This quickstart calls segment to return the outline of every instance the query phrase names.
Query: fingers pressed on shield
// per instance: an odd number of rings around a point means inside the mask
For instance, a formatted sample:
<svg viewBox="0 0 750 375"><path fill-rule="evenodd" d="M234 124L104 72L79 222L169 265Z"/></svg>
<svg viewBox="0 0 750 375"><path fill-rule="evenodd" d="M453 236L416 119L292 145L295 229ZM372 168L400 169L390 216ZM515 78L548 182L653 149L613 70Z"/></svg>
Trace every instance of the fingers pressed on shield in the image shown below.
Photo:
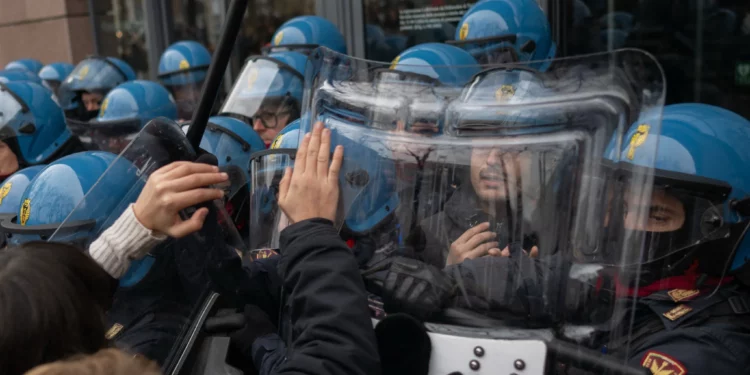
<svg viewBox="0 0 750 375"><path fill-rule="evenodd" d="M310 146L311 133L306 133L297 151L295 162L295 171L300 174L304 173L306 168L307 151Z"/></svg>
<svg viewBox="0 0 750 375"><path fill-rule="evenodd" d="M317 174L316 164L317 162L321 140L321 135L323 127L322 122L317 122L314 126L311 137L309 148L307 154L306 167L304 173L313 175L313 176Z"/></svg>
<svg viewBox="0 0 750 375"><path fill-rule="evenodd" d="M343 160L344 147L340 145L335 148L333 156L333 161L332 161L329 169L328 174L329 183L338 184L338 179L341 168Z"/></svg>
<svg viewBox="0 0 750 375"><path fill-rule="evenodd" d="M200 203L222 198L224 194L223 190L203 188L204 189L194 189L182 192L172 194L173 206L175 210L180 211Z"/></svg>
<svg viewBox="0 0 750 375"><path fill-rule="evenodd" d="M214 173L198 173L189 175L173 180L163 182L163 187L171 191L184 191L203 187L227 181L229 177L227 173L222 173L216 172Z"/></svg>
<svg viewBox="0 0 750 375"><path fill-rule="evenodd" d="M323 129L320 144L320 146L317 157L317 176L326 176L328 175L330 156L330 129Z"/></svg>
<svg viewBox="0 0 750 375"><path fill-rule="evenodd" d="M218 168L219 167L203 163L185 162L177 162L182 164L171 170L163 174L164 178L171 180L190 175L200 173L205 173L218 172Z"/></svg>

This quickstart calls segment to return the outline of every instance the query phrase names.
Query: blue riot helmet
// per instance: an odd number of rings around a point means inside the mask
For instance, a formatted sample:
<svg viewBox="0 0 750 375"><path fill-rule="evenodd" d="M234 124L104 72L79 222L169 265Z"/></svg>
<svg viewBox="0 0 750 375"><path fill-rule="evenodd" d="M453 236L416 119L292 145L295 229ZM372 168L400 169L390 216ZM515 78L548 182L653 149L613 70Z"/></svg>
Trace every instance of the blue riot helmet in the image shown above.
<svg viewBox="0 0 750 375"><path fill-rule="evenodd" d="M125 62L117 58L92 56L81 61L62 83L58 91L60 105L66 113L66 117L81 121L87 121L97 116L105 95L112 89L122 83L136 79L136 75L133 69Z"/></svg>
<svg viewBox="0 0 750 375"><path fill-rule="evenodd" d="M253 153L249 163L250 181L250 205L249 250L279 249L279 234L289 222L278 207L278 193L279 185L285 169L289 167L293 168L300 132L300 123L303 119L298 119L282 129L273 141L269 149Z"/></svg>
<svg viewBox="0 0 750 375"><path fill-rule="evenodd" d="M46 165L37 165L20 170L15 173L4 180L0 189L0 220L11 220L16 217L22 204L22 196L25 190L31 181ZM6 243L6 235L0 230L1 235L0 238L0 246L4 247Z"/></svg>
<svg viewBox="0 0 750 375"><path fill-rule="evenodd" d="M688 103L667 106L663 109L661 134L652 134L649 121L640 121L632 125L621 145L610 145L606 158L617 163L626 176L637 176L650 164L654 164L654 187L649 206L641 209L644 199L640 191L622 191L627 210L613 216L627 227L640 232L643 249L630 257L632 268L639 271L640 285L647 285L660 279L689 273L709 276L706 286L716 285L718 278L728 275L742 274L746 277L750 258L750 239L745 234L750 226L750 174L747 169L750 153L744 151L750 139L750 121L728 110L704 104Z"/></svg>
<svg viewBox="0 0 750 375"><path fill-rule="evenodd" d="M27 58L25 59L21 59L13 61L7 64L4 69L9 70L24 70L33 73L35 75L39 73L43 66L43 64L39 60Z"/></svg>
<svg viewBox="0 0 750 375"><path fill-rule="evenodd" d="M79 137L88 149L120 153L147 123L156 117L163 117L173 120L177 120L177 107L171 95L164 87L157 83L143 80L135 80L118 85L106 95L96 118L88 122L69 119L69 127L73 133Z"/></svg>
<svg viewBox="0 0 750 375"><path fill-rule="evenodd" d="M264 53L283 51L297 51L306 54L318 47L326 47L339 53L346 54L347 50L346 42L343 35L333 23L326 19L318 16L308 15L293 18L282 24L272 37L271 46L264 49Z"/></svg>
<svg viewBox="0 0 750 375"><path fill-rule="evenodd" d="M372 126L390 130L411 131L427 134L439 134L442 128L442 109L446 104L445 95L458 92L456 88L465 86L479 70L476 60L467 52L457 47L439 43L426 43L409 48L393 60L389 67L375 68L374 82L379 96L393 98L393 105L370 107L376 110L383 109L381 113L374 111L367 116L372 122ZM408 113L408 117L399 119L393 118Z"/></svg>
<svg viewBox="0 0 750 375"><path fill-rule="evenodd" d="M160 59L158 72L161 83L171 91L178 105L180 119L190 119L199 100L201 88L211 62L211 53L201 44L194 41L181 41L171 45L165 50Z"/></svg>
<svg viewBox="0 0 750 375"><path fill-rule="evenodd" d="M71 64L63 62L55 62L45 66L40 70L38 75L41 79L45 87L51 90L56 95L61 84L73 70L74 66Z"/></svg>
<svg viewBox="0 0 750 375"><path fill-rule="evenodd" d="M254 56L249 58L220 111L218 115L238 118L250 125L261 137L267 145L271 143L278 132L290 122L299 118L301 105L307 56L297 52L276 52L266 56Z"/></svg>
<svg viewBox="0 0 750 375"><path fill-rule="evenodd" d="M122 212L126 207L116 207L125 195L133 192L131 188L135 179L135 174L127 173L125 163L113 165L116 155L104 152L82 152L67 156L49 164L32 179L20 198L20 207L12 219L5 218L0 224L1 230L7 234L9 245L19 245L26 242L38 240L48 240L64 221L68 224L64 232L78 234L69 238L69 242L77 244L88 244L87 232L104 224L96 219L108 216L113 210L118 209ZM122 170L119 180L104 181L108 187L107 192L98 198L96 208L92 204L86 218L80 216L74 220L66 221L71 213L76 209L88 191L111 165ZM133 199L135 199L140 191L136 191Z"/></svg>
<svg viewBox="0 0 750 375"><path fill-rule="evenodd" d="M0 187L0 215L10 215L15 216L20 208L22 200L22 195L32 179L46 166L44 165L38 165L22 169L5 179L2 183L2 187Z"/></svg>
<svg viewBox="0 0 750 375"><path fill-rule="evenodd" d="M545 70L549 67L550 61L544 61L555 57L556 45L552 40L549 22L539 4L533 0L484 0L474 5L465 14L459 23L456 31L455 40L448 43L462 47L473 55L481 65L535 61L531 66L536 69Z"/></svg>
<svg viewBox="0 0 750 375"><path fill-rule="evenodd" d="M28 82L9 82L4 84L0 82L0 140L8 144L16 156L21 167L46 163L62 156L79 150L80 144L71 134L66 125L63 113L53 99L51 91L39 84Z"/></svg>
<svg viewBox="0 0 750 375"><path fill-rule="evenodd" d="M42 80L36 75L28 71L24 70L0 70L0 83L5 83L15 81L24 81L37 83L42 85Z"/></svg>

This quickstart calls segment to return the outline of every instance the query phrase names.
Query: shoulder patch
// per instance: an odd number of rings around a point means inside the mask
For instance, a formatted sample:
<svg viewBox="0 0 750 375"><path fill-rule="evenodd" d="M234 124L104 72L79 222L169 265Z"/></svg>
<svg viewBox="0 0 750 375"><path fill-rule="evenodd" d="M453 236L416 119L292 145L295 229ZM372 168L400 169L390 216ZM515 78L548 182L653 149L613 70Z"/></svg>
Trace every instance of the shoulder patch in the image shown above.
<svg viewBox="0 0 750 375"><path fill-rule="evenodd" d="M691 299L701 293L699 290L674 289L667 292L674 302L678 302Z"/></svg>
<svg viewBox="0 0 750 375"><path fill-rule="evenodd" d="M117 336L122 330L124 326L118 323L114 323L105 334L105 339L110 340Z"/></svg>
<svg viewBox="0 0 750 375"><path fill-rule="evenodd" d="M683 304L681 304L671 310L670 310L663 314L666 318L672 321L679 319L693 310L693 308Z"/></svg>
<svg viewBox="0 0 750 375"><path fill-rule="evenodd" d="M683 375L687 374L687 371L682 363L667 355L656 351L649 351L645 354L641 363L642 367L647 368L654 375Z"/></svg>

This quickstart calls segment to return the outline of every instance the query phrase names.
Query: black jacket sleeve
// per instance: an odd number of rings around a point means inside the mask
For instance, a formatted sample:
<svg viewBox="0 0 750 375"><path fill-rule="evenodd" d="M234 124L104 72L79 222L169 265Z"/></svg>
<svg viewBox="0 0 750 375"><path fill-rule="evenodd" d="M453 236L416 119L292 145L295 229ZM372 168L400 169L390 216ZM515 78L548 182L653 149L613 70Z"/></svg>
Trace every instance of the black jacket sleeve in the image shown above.
<svg viewBox="0 0 750 375"><path fill-rule="evenodd" d="M289 345L286 360L278 369L278 374L352 375L381 373L376 340L367 303L367 294L355 259L351 251L342 240L330 221L322 219L311 219L291 225L281 233L280 244L282 255L279 265L279 272L283 280L285 290L289 291L290 316L292 327L292 341Z"/></svg>

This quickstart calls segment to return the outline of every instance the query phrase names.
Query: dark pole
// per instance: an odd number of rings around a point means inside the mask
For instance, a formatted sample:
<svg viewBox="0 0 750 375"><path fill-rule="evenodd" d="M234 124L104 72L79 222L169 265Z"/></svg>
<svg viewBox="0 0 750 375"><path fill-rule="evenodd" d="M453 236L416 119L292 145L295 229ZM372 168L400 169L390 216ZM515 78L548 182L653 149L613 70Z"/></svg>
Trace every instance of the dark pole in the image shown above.
<svg viewBox="0 0 750 375"><path fill-rule="evenodd" d="M95 55L99 55L99 37L97 27L97 17L95 9L94 0L88 0L89 16L93 35L94 53Z"/></svg>
<svg viewBox="0 0 750 375"><path fill-rule="evenodd" d="M216 98L234 46L241 25L248 0L232 0L221 36L207 73L207 78L203 85L200 100L197 108L194 113L191 124L187 132L187 138L193 147L198 150L213 105Z"/></svg>

